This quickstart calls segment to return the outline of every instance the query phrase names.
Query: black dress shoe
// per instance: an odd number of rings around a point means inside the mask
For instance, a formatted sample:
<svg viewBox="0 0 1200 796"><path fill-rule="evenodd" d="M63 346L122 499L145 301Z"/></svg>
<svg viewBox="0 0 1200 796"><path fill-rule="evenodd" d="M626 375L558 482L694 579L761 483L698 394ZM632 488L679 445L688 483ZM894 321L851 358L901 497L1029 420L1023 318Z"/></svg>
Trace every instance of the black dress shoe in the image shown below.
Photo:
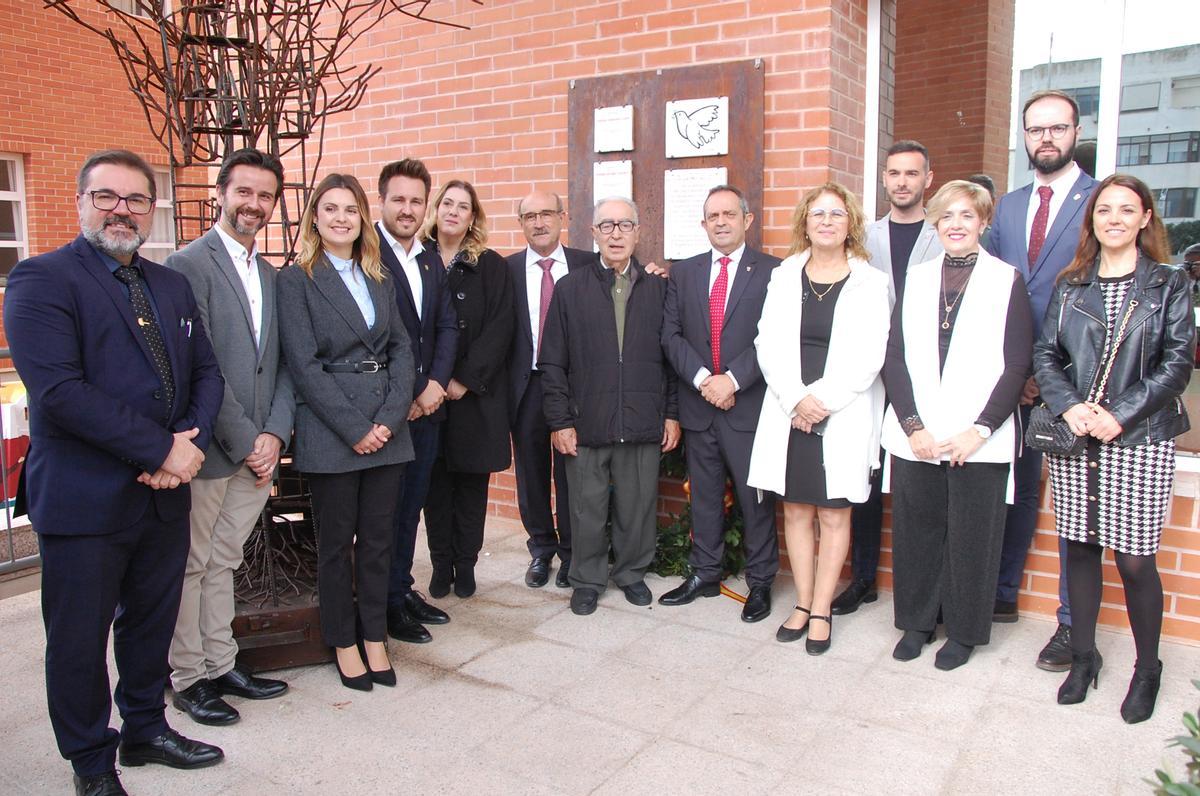
<svg viewBox="0 0 1200 796"><path fill-rule="evenodd" d="M742 622L753 623L765 619L771 612L771 586L766 584L760 584L751 587L750 591L741 613Z"/></svg>
<svg viewBox="0 0 1200 796"><path fill-rule="evenodd" d="M920 656L924 646L931 643L935 640L936 630L927 631L906 630L894 649L892 655L894 659L902 661L910 661Z"/></svg>
<svg viewBox="0 0 1200 796"><path fill-rule="evenodd" d="M162 735L141 743L129 743L122 741L119 747L119 760L121 765L127 767L138 767L149 763L163 765L178 769L194 769L206 767L220 762L224 757L223 751L218 747L184 737L169 727Z"/></svg>
<svg viewBox="0 0 1200 796"><path fill-rule="evenodd" d="M1014 623L1018 621L1019 617L1016 601L1006 601L997 599L994 603L994 608L992 621L995 623Z"/></svg>
<svg viewBox="0 0 1200 796"><path fill-rule="evenodd" d="M570 559L561 560L560 566L555 578L555 586L559 588L567 588L570 586L569 577Z"/></svg>
<svg viewBox="0 0 1200 796"><path fill-rule="evenodd" d="M367 670L360 675L354 676L348 676L341 669L335 650L334 661L341 682L343 686L349 689L366 692L373 690L373 683L369 668L365 663L365 655L360 653L364 660L364 666Z"/></svg>
<svg viewBox="0 0 1200 796"><path fill-rule="evenodd" d="M111 771L100 774L81 777L75 774L73 778L76 796L128 796L126 791L121 784L116 771Z"/></svg>
<svg viewBox="0 0 1200 796"><path fill-rule="evenodd" d="M805 643L805 647L807 654L815 656L824 654L831 647L832 631L832 617L812 614L810 617L810 625L812 620L820 620L827 623L829 627L829 635L826 639L820 640L814 639L810 631Z"/></svg>
<svg viewBox="0 0 1200 796"><path fill-rule="evenodd" d="M253 676L236 664L231 670L213 680L214 685L219 693L223 695L232 695L257 700L271 699L283 695L288 689L288 684L284 681Z"/></svg>
<svg viewBox="0 0 1200 796"><path fill-rule="evenodd" d="M1072 665L1072 649L1070 643L1070 626L1060 623L1051 639L1040 652L1036 664L1037 668L1048 671L1067 671Z"/></svg>
<svg viewBox="0 0 1200 796"><path fill-rule="evenodd" d="M831 605L831 615L843 615L855 612L861 604L874 602L879 598L874 581L868 581L857 579L853 579L844 591L835 598Z"/></svg>
<svg viewBox="0 0 1200 796"><path fill-rule="evenodd" d="M1070 672L1058 690L1057 697L1058 704L1077 704L1083 702L1087 695L1088 686L1098 687L1098 673L1102 667L1103 661L1099 652L1094 648L1086 653L1074 653Z"/></svg>
<svg viewBox="0 0 1200 796"><path fill-rule="evenodd" d="M449 595L454 578L452 566L435 566L431 578L429 585L429 593L431 597L439 599Z"/></svg>
<svg viewBox="0 0 1200 796"><path fill-rule="evenodd" d="M358 645L360 655L367 669L367 673L371 683L388 687L394 687L397 683L397 678L394 669L389 661L388 668L384 670L378 670L372 669L368 660L364 644L361 640Z"/></svg>
<svg viewBox="0 0 1200 796"><path fill-rule="evenodd" d="M528 587L533 588L540 588L548 584L549 578L550 564L548 559L542 558L533 558L528 566L525 576L525 582Z"/></svg>
<svg viewBox="0 0 1200 796"><path fill-rule="evenodd" d="M808 632L808 620L806 619L804 624L799 628L791 628L787 627L786 622L777 629L776 637L777 641L784 643L788 643L796 641L803 637ZM810 610L797 605L794 610L801 611L811 616Z"/></svg>
<svg viewBox="0 0 1200 796"><path fill-rule="evenodd" d="M233 724L239 720L240 716L237 710L224 701L212 681L205 679L201 679L185 689L175 692L172 703L175 708L182 711L198 723L205 725L216 726Z"/></svg>
<svg viewBox="0 0 1200 796"><path fill-rule="evenodd" d="M405 607L409 615L419 623L440 625L449 623L450 617L446 612L428 603L419 592L411 591L405 595L404 600Z"/></svg>
<svg viewBox="0 0 1200 796"><path fill-rule="evenodd" d="M599 594L594 590L586 588L577 588L572 593L570 600L570 607L572 612L577 615L587 615L592 614L596 610Z"/></svg>
<svg viewBox="0 0 1200 796"><path fill-rule="evenodd" d="M646 606L651 604L653 598L650 590L642 580L638 582L621 587L628 602L637 606Z"/></svg>
<svg viewBox="0 0 1200 796"><path fill-rule="evenodd" d="M1127 694L1121 705L1120 713L1124 721L1129 724L1142 722L1150 718L1153 713L1161 682L1162 662L1157 660L1156 666L1149 668L1135 667Z"/></svg>
<svg viewBox="0 0 1200 796"><path fill-rule="evenodd" d="M474 595L477 589L474 573L474 565L463 565L461 566L456 566L454 572L454 593L460 598L468 598Z"/></svg>
<svg viewBox="0 0 1200 796"><path fill-rule="evenodd" d="M406 607L389 607L386 614L387 622L387 634L396 640L408 643L427 643L432 641L432 636L429 631L410 614Z"/></svg>
<svg viewBox="0 0 1200 796"><path fill-rule="evenodd" d="M659 604L666 606L676 606L689 604L699 597L715 597L720 595L720 582L716 581L710 582L703 581L699 575L693 574L675 588L661 595L658 600Z"/></svg>
<svg viewBox="0 0 1200 796"><path fill-rule="evenodd" d="M952 639L948 639L935 655L935 668L945 671L953 670L967 663L973 651L973 646L960 643Z"/></svg>

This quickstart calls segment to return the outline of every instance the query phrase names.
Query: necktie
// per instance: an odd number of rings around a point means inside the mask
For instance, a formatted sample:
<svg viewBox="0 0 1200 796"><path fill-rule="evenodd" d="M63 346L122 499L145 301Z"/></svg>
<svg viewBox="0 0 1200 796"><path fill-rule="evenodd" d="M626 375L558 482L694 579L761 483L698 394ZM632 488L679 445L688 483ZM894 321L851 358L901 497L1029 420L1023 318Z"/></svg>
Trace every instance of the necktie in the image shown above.
<svg viewBox="0 0 1200 796"><path fill-rule="evenodd" d="M723 322L728 281L728 266L731 261L729 257L723 256L717 260L721 267L715 280L709 297L711 346L713 358L713 374L720 374L720 339Z"/></svg>
<svg viewBox="0 0 1200 796"><path fill-rule="evenodd" d="M166 409L165 415L169 417L174 400L175 386L168 356L160 327L147 296L139 269L132 266L123 266L116 269L115 276L128 287L130 301L137 319L138 328L152 356L152 364L163 386Z"/></svg>
<svg viewBox="0 0 1200 796"><path fill-rule="evenodd" d="M546 258L536 261L543 271L540 287L540 292L538 330L538 354L540 350L544 328L554 288L554 280L551 273L551 269L554 263L553 258Z"/></svg>
<svg viewBox="0 0 1200 796"><path fill-rule="evenodd" d="M1047 230L1051 198L1053 194L1052 188L1048 186L1042 186L1037 189L1040 199L1040 204L1035 214L1029 240L1028 253L1028 265L1032 268L1036 263L1041 250L1044 244Z"/></svg>

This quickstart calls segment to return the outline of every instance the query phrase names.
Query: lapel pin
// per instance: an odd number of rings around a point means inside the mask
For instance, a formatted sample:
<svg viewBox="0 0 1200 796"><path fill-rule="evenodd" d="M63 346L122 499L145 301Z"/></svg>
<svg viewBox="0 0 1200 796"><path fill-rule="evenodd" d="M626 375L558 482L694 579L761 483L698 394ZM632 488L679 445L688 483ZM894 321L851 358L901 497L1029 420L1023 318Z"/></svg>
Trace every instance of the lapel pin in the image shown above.
<svg viewBox="0 0 1200 796"><path fill-rule="evenodd" d="M1078 201L1080 200L1082 195L1080 193L1076 193L1073 198L1074 201Z"/></svg>
<svg viewBox="0 0 1200 796"><path fill-rule="evenodd" d="M751 268L749 265L745 267L745 271L748 272L752 271L751 270Z"/></svg>

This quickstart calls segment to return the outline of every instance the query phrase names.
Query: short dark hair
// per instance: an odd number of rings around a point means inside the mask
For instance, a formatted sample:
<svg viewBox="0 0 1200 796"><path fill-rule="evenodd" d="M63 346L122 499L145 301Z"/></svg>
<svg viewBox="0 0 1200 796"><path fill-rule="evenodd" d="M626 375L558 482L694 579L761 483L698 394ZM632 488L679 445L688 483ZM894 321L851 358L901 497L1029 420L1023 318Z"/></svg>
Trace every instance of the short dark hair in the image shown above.
<svg viewBox="0 0 1200 796"><path fill-rule="evenodd" d="M1056 89L1047 89L1034 92L1025 102L1022 109L1022 127L1024 127L1025 119L1028 109L1035 103L1041 100L1049 98L1056 98L1067 102L1071 107L1073 119L1073 126L1078 127L1080 120L1079 106L1075 98L1066 92Z"/></svg>
<svg viewBox="0 0 1200 796"><path fill-rule="evenodd" d="M714 187L710 189L702 206L702 211L702 215L705 211L703 209L706 206L708 198L717 193L726 192L732 193L738 198L740 207L744 215L750 215L750 209L747 201L742 191L733 185L723 184Z"/></svg>
<svg viewBox="0 0 1200 796"><path fill-rule="evenodd" d="M431 176L429 171L421 160L410 158L406 158L402 160L391 162L384 166L379 175L379 194L381 198L386 196L387 187L392 178L399 176L420 180L425 185L426 198L431 190Z"/></svg>
<svg viewBox="0 0 1200 796"><path fill-rule="evenodd" d="M979 173L968 176L967 181L979 185L987 190L994 201L996 190L994 180L987 174Z"/></svg>
<svg viewBox="0 0 1200 796"><path fill-rule="evenodd" d="M216 181L216 188L219 193L223 192L230 182L233 169L239 166L249 166L263 169L271 172L277 180L276 200L283 191L284 179L284 173L282 165L279 159L273 155L254 148L243 148L235 151L226 157L221 166Z"/></svg>
<svg viewBox="0 0 1200 796"><path fill-rule="evenodd" d="M925 163L926 172L930 170L930 159L928 151L926 147L915 140L903 139L894 142L887 150L885 156L885 169L886 167L886 158L898 154L911 152L915 152L922 155Z"/></svg>
<svg viewBox="0 0 1200 796"><path fill-rule="evenodd" d="M151 198L156 199L157 195L154 169L141 157L126 149L110 149L94 153L87 158L77 175L77 194L82 195L87 187L91 171L99 165L119 165L139 171L147 178Z"/></svg>

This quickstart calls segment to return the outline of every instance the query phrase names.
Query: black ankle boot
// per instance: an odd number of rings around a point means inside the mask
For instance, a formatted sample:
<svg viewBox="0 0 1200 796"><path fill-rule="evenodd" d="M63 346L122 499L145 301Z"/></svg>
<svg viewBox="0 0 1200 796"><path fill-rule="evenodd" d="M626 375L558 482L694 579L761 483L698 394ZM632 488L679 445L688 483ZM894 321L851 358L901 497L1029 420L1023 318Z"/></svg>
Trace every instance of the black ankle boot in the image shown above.
<svg viewBox="0 0 1200 796"><path fill-rule="evenodd" d="M1103 661L1098 649L1094 648L1086 653L1072 652L1072 661L1070 670L1068 675L1058 690L1057 700L1058 704L1077 704L1083 702L1086 697L1088 686L1098 687L1098 673L1102 667Z"/></svg>
<svg viewBox="0 0 1200 796"><path fill-rule="evenodd" d="M1162 662L1157 660L1152 668L1135 667L1127 694L1121 706L1120 713L1126 723L1133 724L1147 720L1153 713L1161 682Z"/></svg>

